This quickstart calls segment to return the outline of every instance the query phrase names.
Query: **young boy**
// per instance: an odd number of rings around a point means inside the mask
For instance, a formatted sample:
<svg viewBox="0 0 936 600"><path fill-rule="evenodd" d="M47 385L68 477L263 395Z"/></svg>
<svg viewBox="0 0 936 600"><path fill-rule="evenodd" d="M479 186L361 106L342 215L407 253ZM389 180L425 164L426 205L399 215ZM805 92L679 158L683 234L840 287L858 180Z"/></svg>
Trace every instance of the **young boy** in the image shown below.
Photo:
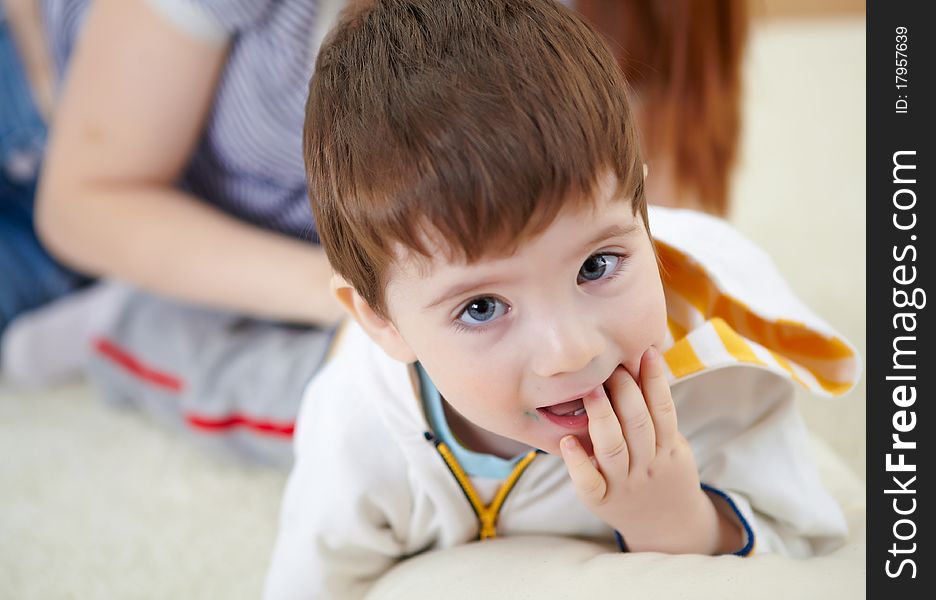
<svg viewBox="0 0 936 600"><path fill-rule="evenodd" d="M334 292L354 319L340 334L329 361L308 387L296 433L297 460L285 493L280 532L267 584L267 597L356 597L396 561L419 552L504 535L539 533L616 540L620 550L749 555L756 550L806 556L832 548L845 534L844 518L821 486L808 456L808 437L792 403L792 380L825 394L845 392L857 377L857 360L851 348L794 299L766 257L722 222L691 213L646 209L643 166L622 77L601 39L567 9L548 0L374 0L348 13L320 52L307 106L305 151L317 226L335 273Z"/></svg>

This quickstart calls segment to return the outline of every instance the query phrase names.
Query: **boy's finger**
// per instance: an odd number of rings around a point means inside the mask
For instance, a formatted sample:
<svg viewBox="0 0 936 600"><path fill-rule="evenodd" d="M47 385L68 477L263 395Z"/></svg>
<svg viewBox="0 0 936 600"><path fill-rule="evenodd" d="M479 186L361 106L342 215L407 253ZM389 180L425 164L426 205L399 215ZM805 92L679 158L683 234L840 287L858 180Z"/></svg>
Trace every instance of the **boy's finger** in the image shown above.
<svg viewBox="0 0 936 600"><path fill-rule="evenodd" d="M589 436L592 442L594 456L602 470L606 473L620 474L626 476L629 466L629 457L628 446L618 416L615 412L603 386L599 386L583 398L584 407L588 418L588 428Z"/></svg>
<svg viewBox="0 0 936 600"><path fill-rule="evenodd" d="M661 448L670 447L677 436L678 431L677 416L669 384L666 378L663 366L663 359L658 350L651 346L643 355L640 368L641 386L654 427L657 446Z"/></svg>
<svg viewBox="0 0 936 600"><path fill-rule="evenodd" d="M607 490L607 485L605 479L595 466L575 436L568 435L560 441L560 451L565 464L577 493L582 500L589 504L598 504L603 501Z"/></svg>
<svg viewBox="0 0 936 600"><path fill-rule="evenodd" d="M648 466L655 456L657 443L653 423L642 391L634 378L624 367L620 366L615 371L609 380L609 388L611 392L614 409L619 417L629 454L630 471Z"/></svg>

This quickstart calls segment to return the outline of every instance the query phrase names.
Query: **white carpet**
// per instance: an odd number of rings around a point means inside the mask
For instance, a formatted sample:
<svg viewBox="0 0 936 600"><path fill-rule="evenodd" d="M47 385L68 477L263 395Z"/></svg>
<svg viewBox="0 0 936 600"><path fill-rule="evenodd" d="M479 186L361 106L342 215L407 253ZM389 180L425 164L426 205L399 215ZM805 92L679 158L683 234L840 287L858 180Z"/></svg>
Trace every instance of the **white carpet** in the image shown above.
<svg viewBox="0 0 936 600"><path fill-rule="evenodd" d="M258 598L274 534L277 509L285 474L240 466L211 455L133 414L101 406L83 384L79 383L41 393L25 393L0 383L0 598ZM745 233L765 246L802 297L864 352L865 278L865 47L863 18L807 22L778 22L756 29L748 66L748 101L743 163L737 179L734 220ZM864 477L864 383L855 392L839 400L803 399L802 406L809 422Z"/></svg>
<svg viewBox="0 0 936 600"><path fill-rule="evenodd" d="M285 476L281 473L243 467L208 454L182 439L148 423L138 414L103 406L84 385L78 384L39 394L0 389L0 573L0 598L257 598L275 532L277 504Z"/></svg>

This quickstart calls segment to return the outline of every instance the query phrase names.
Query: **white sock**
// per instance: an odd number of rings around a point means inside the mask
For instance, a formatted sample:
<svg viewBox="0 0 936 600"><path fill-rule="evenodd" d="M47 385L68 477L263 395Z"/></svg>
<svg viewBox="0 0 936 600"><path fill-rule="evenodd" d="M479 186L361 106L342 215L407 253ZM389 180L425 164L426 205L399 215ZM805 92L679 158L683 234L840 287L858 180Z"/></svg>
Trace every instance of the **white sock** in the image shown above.
<svg viewBox="0 0 936 600"><path fill-rule="evenodd" d="M7 327L0 342L0 372L6 380L22 386L37 387L59 382L81 373L89 358L93 338L108 328L131 292L131 288L115 281L105 280L58 299L46 305L18 316Z"/></svg>

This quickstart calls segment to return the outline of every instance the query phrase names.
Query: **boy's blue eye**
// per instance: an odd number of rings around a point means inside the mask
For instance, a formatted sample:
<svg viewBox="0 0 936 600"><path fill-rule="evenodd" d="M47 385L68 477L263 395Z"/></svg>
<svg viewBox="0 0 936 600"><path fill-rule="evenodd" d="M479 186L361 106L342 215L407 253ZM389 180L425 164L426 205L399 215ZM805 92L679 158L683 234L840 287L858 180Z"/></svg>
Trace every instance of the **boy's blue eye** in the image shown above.
<svg viewBox="0 0 936 600"><path fill-rule="evenodd" d="M595 254L586 259L579 270L578 278L580 283L584 281L595 281L603 278L615 272L621 257L613 254Z"/></svg>
<svg viewBox="0 0 936 600"><path fill-rule="evenodd" d="M478 325L487 323L502 316L507 312L507 306L501 301L492 297L482 297L470 301L465 307L459 317L459 321L468 325Z"/></svg>

